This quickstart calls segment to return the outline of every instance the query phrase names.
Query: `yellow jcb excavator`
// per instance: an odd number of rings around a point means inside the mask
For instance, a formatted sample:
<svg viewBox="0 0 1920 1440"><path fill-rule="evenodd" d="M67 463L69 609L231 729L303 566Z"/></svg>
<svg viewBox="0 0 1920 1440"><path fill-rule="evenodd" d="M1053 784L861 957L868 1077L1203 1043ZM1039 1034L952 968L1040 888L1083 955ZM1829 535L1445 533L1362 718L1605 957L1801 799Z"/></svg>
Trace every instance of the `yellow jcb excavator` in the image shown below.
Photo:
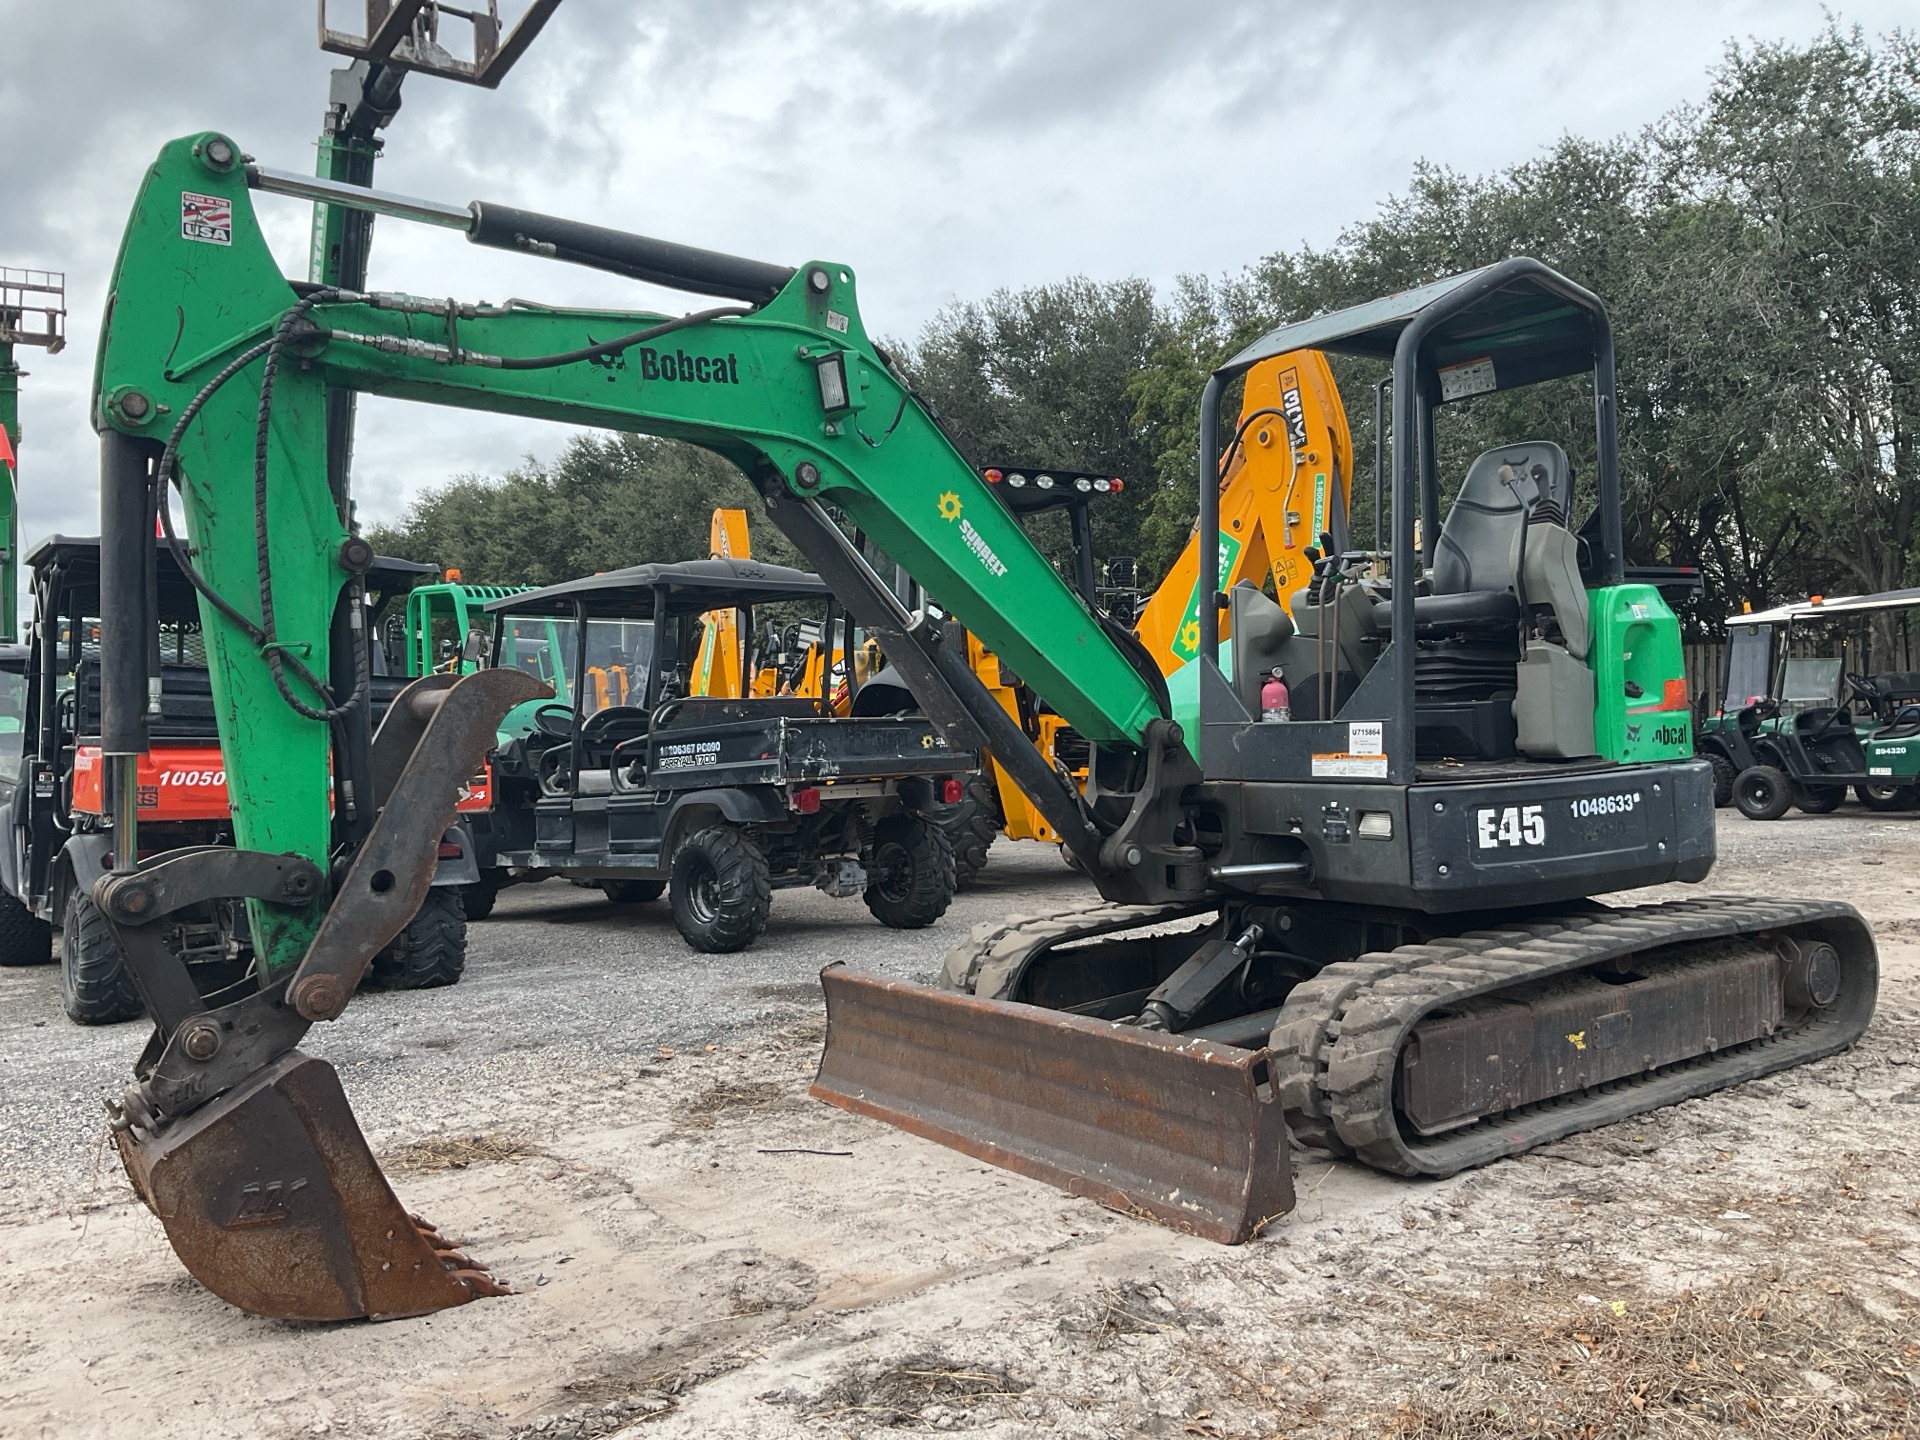
<svg viewBox="0 0 1920 1440"><path fill-rule="evenodd" d="M1353 471L1351 435L1344 407L1325 356L1316 350L1285 354L1255 366L1246 376L1241 414L1220 473L1219 569L1224 591L1247 579L1260 588L1271 574L1273 595L1284 607L1313 574L1306 550L1322 545L1322 535L1343 530ZM1136 633L1167 676L1199 654L1200 547L1198 527L1135 621ZM1220 638L1230 638L1230 624Z"/></svg>

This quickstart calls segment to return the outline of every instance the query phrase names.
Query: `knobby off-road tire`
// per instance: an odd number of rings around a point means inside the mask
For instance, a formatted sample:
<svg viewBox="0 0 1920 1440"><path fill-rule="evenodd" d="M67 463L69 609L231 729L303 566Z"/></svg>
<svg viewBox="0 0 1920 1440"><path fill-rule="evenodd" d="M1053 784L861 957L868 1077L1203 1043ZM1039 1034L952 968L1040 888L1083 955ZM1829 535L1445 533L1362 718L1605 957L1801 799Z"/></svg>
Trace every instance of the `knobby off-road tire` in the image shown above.
<svg viewBox="0 0 1920 1440"><path fill-rule="evenodd" d="M940 807L933 812L935 820L947 837L953 852L956 890L968 890L988 862L990 848L1001 829L997 801L991 781L985 775L976 775L967 782L963 798L954 805Z"/></svg>
<svg viewBox="0 0 1920 1440"><path fill-rule="evenodd" d="M463 912L467 922L476 922L486 919L492 913L501 887L496 881L484 879L479 882L458 887Z"/></svg>
<svg viewBox="0 0 1920 1440"><path fill-rule="evenodd" d="M869 880L863 898L872 915L890 928L915 929L931 925L948 910L955 888L955 860L946 832L925 817L900 815L887 818L876 829L872 854L866 866Z"/></svg>
<svg viewBox="0 0 1920 1440"><path fill-rule="evenodd" d="M1737 768L1729 758L1722 754L1712 753L1709 757L1713 782L1713 802L1716 809L1729 807L1734 801L1734 788L1738 773Z"/></svg>
<svg viewBox="0 0 1920 1440"><path fill-rule="evenodd" d="M1741 813L1749 819L1766 821L1777 820L1790 808L1794 799L1792 786L1784 772L1770 765L1755 765L1741 772L1736 781L1734 799Z"/></svg>
<svg viewBox="0 0 1920 1440"><path fill-rule="evenodd" d="M374 986L394 990L416 990L457 984L465 970L467 942L467 921L462 897L456 887L437 887L430 889L418 912L389 947L375 957L369 969L369 980Z"/></svg>
<svg viewBox="0 0 1920 1440"><path fill-rule="evenodd" d="M136 1019L142 1015L144 1006L111 931L101 912L84 892L70 896L63 917L61 945L63 1007L71 1020L83 1025L104 1025Z"/></svg>
<svg viewBox="0 0 1920 1440"><path fill-rule="evenodd" d="M686 838L674 853L669 885L675 925L690 946L706 953L733 953L748 947L766 927L770 909L771 889L768 865L759 848L742 832L724 824L707 827Z"/></svg>
<svg viewBox="0 0 1920 1440"><path fill-rule="evenodd" d="M51 927L48 922L33 915L23 902L11 894L0 890L0 966L14 967L47 964L53 960Z"/></svg>
<svg viewBox="0 0 1920 1440"><path fill-rule="evenodd" d="M648 903L659 899L666 889L666 883L657 881L621 880L599 881L599 887L610 901L624 905Z"/></svg>

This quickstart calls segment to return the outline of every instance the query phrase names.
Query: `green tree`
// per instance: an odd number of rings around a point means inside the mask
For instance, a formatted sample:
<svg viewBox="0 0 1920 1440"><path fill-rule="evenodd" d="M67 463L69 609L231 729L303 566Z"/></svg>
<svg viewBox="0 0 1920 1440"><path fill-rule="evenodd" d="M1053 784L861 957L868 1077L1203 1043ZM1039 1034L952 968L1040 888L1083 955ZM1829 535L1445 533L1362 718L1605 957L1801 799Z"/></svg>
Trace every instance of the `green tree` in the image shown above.
<svg viewBox="0 0 1920 1440"><path fill-rule="evenodd" d="M1890 589L1915 580L1915 528L1920 498L1920 54L1912 38L1897 33L1875 48L1857 31L1832 27L1810 47L1731 47L1704 105L1677 113L1653 138L1660 168L1654 204L1667 222L1666 266L1651 277L1668 345L1690 368L1671 405L1676 440L1665 456L1678 489L1691 479L1700 493L1700 549L1724 572L1728 597L1758 601L1814 589Z"/></svg>
<svg viewBox="0 0 1920 1440"><path fill-rule="evenodd" d="M596 572L644 563L703 558L708 554L711 511L722 506L745 508L757 557L791 564L793 550L766 519L758 497L745 477L725 459L690 444L628 434L588 434L574 437L551 466L530 458L501 477L462 476L422 493L395 526L377 528L368 536L379 552L460 569L471 582L551 584Z"/></svg>

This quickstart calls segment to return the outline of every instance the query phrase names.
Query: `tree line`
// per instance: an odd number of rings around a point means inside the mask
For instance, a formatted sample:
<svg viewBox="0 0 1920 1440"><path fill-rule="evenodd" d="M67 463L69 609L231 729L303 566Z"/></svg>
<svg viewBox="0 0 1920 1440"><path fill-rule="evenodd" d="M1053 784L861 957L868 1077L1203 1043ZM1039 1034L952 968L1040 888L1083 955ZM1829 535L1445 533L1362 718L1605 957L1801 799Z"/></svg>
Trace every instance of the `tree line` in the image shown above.
<svg viewBox="0 0 1920 1440"><path fill-rule="evenodd" d="M1920 44L1900 32L1874 39L1834 22L1809 45L1730 44L1703 100L1673 110L1631 137L1563 139L1540 157L1478 178L1424 164L1375 217L1345 229L1330 246L1273 253L1225 277L1182 276L1163 297L1148 280L1065 280L948 307L892 355L970 460L1109 470L1129 486L1094 509L1095 554L1134 556L1150 584L1184 545L1196 512L1197 398L1210 370L1264 331L1521 253L1536 256L1607 300L1615 332L1628 550L1635 562L1698 565L1706 587L1690 619L1710 631L1727 613L1809 593L1884 590L1915 583L1920 476ZM372 535L382 551L461 567L472 580L547 583L601 568L705 554L711 507L745 504L768 556L790 554L762 518L747 480L720 458L678 443L631 436L581 436L550 465L531 460L497 478L466 476L424 493L398 524ZM1457 481L1474 455L1493 444L1535 434L1563 440L1583 477L1592 475L1590 390L1568 380L1446 406L1438 434L1442 475ZM1340 357L1334 367L1352 421L1360 497L1374 466L1372 386L1383 365ZM1063 556L1065 533L1042 531L1043 547ZM1366 541L1368 521L1356 499L1356 536Z"/></svg>

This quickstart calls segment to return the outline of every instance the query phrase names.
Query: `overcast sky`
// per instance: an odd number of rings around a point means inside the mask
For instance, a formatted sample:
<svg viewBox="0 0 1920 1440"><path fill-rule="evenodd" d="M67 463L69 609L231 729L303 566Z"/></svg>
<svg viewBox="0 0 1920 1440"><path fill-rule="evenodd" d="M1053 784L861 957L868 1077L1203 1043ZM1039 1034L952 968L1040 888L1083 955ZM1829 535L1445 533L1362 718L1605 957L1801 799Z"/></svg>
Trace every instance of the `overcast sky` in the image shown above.
<svg viewBox="0 0 1920 1440"><path fill-rule="evenodd" d="M869 331L908 338L946 303L1069 276L1145 276L1164 289L1181 272L1222 273L1303 242L1324 244L1405 184L1420 158L1476 173L1531 158L1567 131L1594 137L1635 130L1675 104L1700 98L1729 38L1808 40L1826 23L1818 0L1480 0L1476 3L1212 3L1208 0L568 0L499 92L411 76L375 182L381 188L449 201L492 200L786 264L826 257L857 268ZM97 532L96 449L86 416L86 388L108 270L141 170L165 138L217 127L269 166L310 171L333 58L317 49L312 0L0 0L1 263L66 271L72 344L58 357L23 351L22 537ZM422 486L556 452L568 432L551 424L363 400L354 485L365 521L392 519ZM594 272L478 249L452 232L379 221L370 283L420 293L682 310L700 303ZM285 270L304 279L307 207L262 195L258 207ZM1912 18L1912 0L1849 0L1839 17L1877 34ZM359 0L331 0L334 26L359 30ZM500 0L509 19L526 0Z"/></svg>

